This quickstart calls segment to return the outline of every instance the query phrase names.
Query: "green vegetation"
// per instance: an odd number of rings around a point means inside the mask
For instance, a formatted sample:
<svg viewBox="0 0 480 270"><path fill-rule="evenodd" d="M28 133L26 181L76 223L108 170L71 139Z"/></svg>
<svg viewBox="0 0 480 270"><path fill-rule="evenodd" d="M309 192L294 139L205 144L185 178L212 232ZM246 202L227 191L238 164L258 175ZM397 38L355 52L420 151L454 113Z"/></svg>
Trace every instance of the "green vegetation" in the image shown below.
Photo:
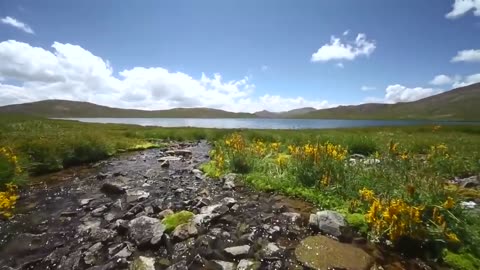
<svg viewBox="0 0 480 270"><path fill-rule="evenodd" d="M462 246L469 255L480 257L479 248L480 242L478 216L460 207L459 202L466 199L462 194L478 193L479 191L461 188L446 181L458 176L478 175L480 171L480 145L475 142L480 140L480 127L436 127L362 129L317 131L317 137L311 137L309 131L300 132L307 137L289 136L282 132L262 137L247 131L234 133L217 142L211 154L212 161L203 168L211 177L220 177L226 173L233 172L242 174L244 181L259 190L274 191L305 199L325 209L334 209L346 214L347 221L361 232L367 232L372 239L389 240L394 246L405 239L445 242L451 248ZM364 159L350 158L357 150L368 156Z"/></svg>
<svg viewBox="0 0 480 270"><path fill-rule="evenodd" d="M192 219L194 215L192 212L186 211L184 210L165 217L162 221L162 222L166 227L166 232L170 232L174 230L177 226L182 224L187 223Z"/></svg>
<svg viewBox="0 0 480 270"><path fill-rule="evenodd" d="M461 253L459 254L448 251L446 251L444 255L444 259L445 263L453 269L456 270L475 270L480 269L480 260L467 253Z"/></svg>

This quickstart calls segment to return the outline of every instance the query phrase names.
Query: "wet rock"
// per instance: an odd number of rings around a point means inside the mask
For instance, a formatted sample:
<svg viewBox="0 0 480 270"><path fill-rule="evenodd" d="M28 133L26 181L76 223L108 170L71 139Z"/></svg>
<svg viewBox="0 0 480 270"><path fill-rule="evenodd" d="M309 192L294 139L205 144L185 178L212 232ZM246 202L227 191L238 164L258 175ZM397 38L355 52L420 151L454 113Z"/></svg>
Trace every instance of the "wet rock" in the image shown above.
<svg viewBox="0 0 480 270"><path fill-rule="evenodd" d="M228 197L226 197L222 199L222 203L228 207L230 208L231 207L237 203L237 202L234 198Z"/></svg>
<svg viewBox="0 0 480 270"><path fill-rule="evenodd" d="M198 235L198 231L195 225L191 222L187 223L186 223L178 225L175 229L172 234L174 240L178 241L182 241L194 236Z"/></svg>
<svg viewBox="0 0 480 270"><path fill-rule="evenodd" d="M159 243L163 234L165 230L165 226L157 219L144 216L142 216L129 221L129 237L133 240L136 245L140 246L151 245L155 245Z"/></svg>
<svg viewBox="0 0 480 270"><path fill-rule="evenodd" d="M85 253L84 256L84 262L88 265L93 265L96 261L99 251L102 249L103 245L102 243L98 242L90 247Z"/></svg>
<svg viewBox="0 0 480 270"><path fill-rule="evenodd" d="M123 217L123 218L128 220L133 218L134 217L139 213L143 211L144 207L143 204L139 203L131 208L129 210Z"/></svg>
<svg viewBox="0 0 480 270"><path fill-rule="evenodd" d="M110 174L104 173L100 173L98 174L97 174L96 178L99 180L103 180L107 178L109 175Z"/></svg>
<svg viewBox="0 0 480 270"><path fill-rule="evenodd" d="M116 235L115 231L108 229L97 228L90 231L89 239L92 241L108 242L112 240Z"/></svg>
<svg viewBox="0 0 480 270"><path fill-rule="evenodd" d="M151 257L149 257L139 256L139 257L135 259L131 265L130 264L129 270L155 270L155 259Z"/></svg>
<svg viewBox="0 0 480 270"><path fill-rule="evenodd" d="M161 163L165 162L176 161L180 161L181 159L180 157L166 156L164 157L162 157L156 160L159 162L163 162Z"/></svg>
<svg viewBox="0 0 480 270"><path fill-rule="evenodd" d="M109 247L108 249L108 253L111 257L112 256L117 253L123 248L126 246L126 243L121 243L119 244L115 244Z"/></svg>
<svg viewBox="0 0 480 270"><path fill-rule="evenodd" d="M240 246L237 246L226 248L224 250L226 254L234 258L244 258L248 256L251 247L248 245L244 245Z"/></svg>
<svg viewBox="0 0 480 270"><path fill-rule="evenodd" d="M178 150L174 150L174 155L188 157L192 156L192 151L190 150L184 149L180 149Z"/></svg>
<svg viewBox="0 0 480 270"><path fill-rule="evenodd" d="M258 262L251 260L243 259L241 260L240 260L238 264L236 269L239 270L255 270L259 269L260 265L260 262Z"/></svg>
<svg viewBox="0 0 480 270"><path fill-rule="evenodd" d="M261 254L265 257L279 257L281 252L281 249L274 243L270 242L262 249Z"/></svg>
<svg viewBox="0 0 480 270"><path fill-rule="evenodd" d="M107 209L108 208L104 205L102 206L101 206L95 209L91 212L91 215L95 217L99 217L103 216L103 211L104 213Z"/></svg>
<svg viewBox="0 0 480 270"><path fill-rule="evenodd" d="M67 211L63 212L59 215L62 217L73 217L77 215L77 212L73 211Z"/></svg>
<svg viewBox="0 0 480 270"><path fill-rule="evenodd" d="M170 165L170 164L169 160L164 160L166 161L161 162L160 167L164 168L168 168Z"/></svg>
<svg viewBox="0 0 480 270"><path fill-rule="evenodd" d="M164 219L166 217L174 214L174 210L173 212L171 209L167 209L162 211L158 214L158 218L160 219Z"/></svg>
<svg viewBox="0 0 480 270"><path fill-rule="evenodd" d="M142 201L150 197L150 193L145 191L141 189L131 189L126 191L127 197L127 203L137 202L138 201Z"/></svg>
<svg viewBox="0 0 480 270"><path fill-rule="evenodd" d="M62 257L62 260L61 260L59 269L65 270L76 269L80 269L81 252L77 250L77 251L72 252L67 258L66 256Z"/></svg>
<svg viewBox="0 0 480 270"><path fill-rule="evenodd" d="M123 194L126 192L124 187L122 183L111 181L112 182L107 182L102 185L101 190L103 193L108 194Z"/></svg>
<svg viewBox="0 0 480 270"><path fill-rule="evenodd" d="M328 210L323 210L325 211L320 211L315 214L311 214L309 221L310 226L326 234L328 234L338 238L342 236L342 233L347 224L343 216L339 213L334 211Z"/></svg>
<svg viewBox="0 0 480 270"><path fill-rule="evenodd" d="M459 186L463 188L474 188L480 186L480 180L478 176L471 176L471 177L460 179L456 179L455 182L458 183Z"/></svg>
<svg viewBox="0 0 480 270"><path fill-rule="evenodd" d="M175 190L174 193L178 195L183 193L185 190L183 188L179 188Z"/></svg>
<svg viewBox="0 0 480 270"><path fill-rule="evenodd" d="M295 248L295 255L298 261L302 263L306 267L313 269L323 270L326 269L353 269L368 270L373 264L373 258L361 249L347 244L342 243L324 236L311 236L301 241L301 243Z"/></svg>
<svg viewBox="0 0 480 270"><path fill-rule="evenodd" d="M188 269L188 266L186 260L182 260L172 265L165 269L168 270L183 270Z"/></svg>
<svg viewBox="0 0 480 270"><path fill-rule="evenodd" d="M272 241L276 241L277 239L281 234L281 229L278 225L272 226L268 224L265 224L261 227L264 229L268 236Z"/></svg>
<svg viewBox="0 0 480 270"><path fill-rule="evenodd" d="M234 205L229 209L233 212L237 212L240 207L238 204L234 204L236 205Z"/></svg>
<svg viewBox="0 0 480 270"><path fill-rule="evenodd" d="M127 258L131 256L132 254L132 253L131 249L127 246L125 247L114 255L113 257L116 258Z"/></svg>
<svg viewBox="0 0 480 270"><path fill-rule="evenodd" d="M117 220L116 219L114 226L114 230L115 228L120 235L125 234L128 230L129 226L129 222L125 220L121 219Z"/></svg>
<svg viewBox="0 0 480 270"><path fill-rule="evenodd" d="M234 270L235 268L235 264L231 262L215 260L213 261L218 267L218 269L223 270Z"/></svg>
<svg viewBox="0 0 480 270"><path fill-rule="evenodd" d="M192 172L194 174L202 174L202 171L198 169L192 169L191 173Z"/></svg>
<svg viewBox="0 0 480 270"><path fill-rule="evenodd" d="M86 206L94 199L92 198L84 198L86 199L82 199L78 202L80 202L80 206Z"/></svg>
<svg viewBox="0 0 480 270"><path fill-rule="evenodd" d="M292 212L286 212L281 214L286 217L289 222L295 223L301 219L301 215L300 213Z"/></svg>

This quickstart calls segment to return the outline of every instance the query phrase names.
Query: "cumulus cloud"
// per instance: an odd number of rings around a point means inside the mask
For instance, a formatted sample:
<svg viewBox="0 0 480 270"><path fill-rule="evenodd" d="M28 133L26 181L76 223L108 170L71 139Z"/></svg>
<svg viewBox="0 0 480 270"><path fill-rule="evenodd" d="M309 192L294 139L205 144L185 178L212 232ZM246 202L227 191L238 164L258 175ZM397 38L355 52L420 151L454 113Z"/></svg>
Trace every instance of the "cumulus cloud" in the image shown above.
<svg viewBox="0 0 480 270"><path fill-rule="evenodd" d="M30 34L34 34L34 32L32 28L26 24L14 18L8 16L0 19L0 22L14 27L23 31Z"/></svg>
<svg viewBox="0 0 480 270"><path fill-rule="evenodd" d="M376 90L376 87L372 86L362 86L361 89L363 91L369 91Z"/></svg>
<svg viewBox="0 0 480 270"><path fill-rule="evenodd" d="M452 10L448 13L446 14L446 18L450 19L454 19L462 16L469 12L472 9L475 16L480 16L480 0L455 0L452 6Z"/></svg>
<svg viewBox="0 0 480 270"><path fill-rule="evenodd" d="M476 83L479 83L480 81L480 73L476 73L478 74L474 74L463 77L465 78L459 77L457 77L457 78L453 83L452 87L455 88L466 86Z"/></svg>
<svg viewBox="0 0 480 270"><path fill-rule="evenodd" d="M463 50L458 52L457 55L452 58L451 62L480 62L480 49L478 50L471 49L469 50Z"/></svg>
<svg viewBox="0 0 480 270"><path fill-rule="evenodd" d="M375 41L367 39L366 35L363 33L359 33L354 41L350 42L347 41L343 41L339 38L332 36L331 37L330 43L324 45L317 50L317 52L313 53L311 59L312 62L325 62L333 60L353 60L360 56L368 56L373 53L376 48Z"/></svg>
<svg viewBox="0 0 480 270"><path fill-rule="evenodd" d="M384 101L387 103L408 102L414 101L434 95L442 92L441 90L429 88L425 88L419 87L411 88L398 84L390 85L386 88Z"/></svg>
<svg viewBox="0 0 480 270"><path fill-rule="evenodd" d="M265 95L261 97L254 97L255 86L248 76L237 80L226 80L219 74L207 75L203 73L197 78L181 72L173 72L161 67L135 67L115 73L109 62L93 54L80 46L55 42L52 46L52 50L32 46L26 43L11 40L0 43L0 89L0 105L36 101L46 99L62 99L86 101L109 106L125 108L150 109L166 109L176 107L206 107L222 109L232 111L245 111L252 112L265 109L276 111L288 110L305 106L320 108L329 107L328 102L324 101L306 100L301 97L294 98L277 96Z"/></svg>
<svg viewBox="0 0 480 270"><path fill-rule="evenodd" d="M435 76L429 83L432 85L437 85L437 86L441 85L445 85L452 84L454 81L454 79L446 75L442 74Z"/></svg>

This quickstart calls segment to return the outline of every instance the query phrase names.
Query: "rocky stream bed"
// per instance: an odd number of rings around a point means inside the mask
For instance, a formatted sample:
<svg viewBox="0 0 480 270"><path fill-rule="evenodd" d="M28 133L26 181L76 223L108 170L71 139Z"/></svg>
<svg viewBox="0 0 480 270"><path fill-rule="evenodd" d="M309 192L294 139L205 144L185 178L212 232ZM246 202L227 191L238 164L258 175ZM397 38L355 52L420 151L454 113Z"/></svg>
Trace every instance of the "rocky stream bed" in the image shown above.
<svg viewBox="0 0 480 270"><path fill-rule="evenodd" d="M83 269L98 270L119 269L142 270L165 269L342 269L432 269L418 259L406 259L378 249L351 232L342 217L331 211L319 211L308 203L271 193L261 193L253 191L236 180L234 175L228 175L221 181L209 179L198 169L201 163L208 161L209 145L205 142L173 143L166 149L153 149L112 158L90 166L74 168L37 179L36 184L21 194L15 217L7 221L0 221L0 269ZM168 232L160 220L164 217L183 210L190 211L196 214L190 222L176 227L172 232Z"/></svg>

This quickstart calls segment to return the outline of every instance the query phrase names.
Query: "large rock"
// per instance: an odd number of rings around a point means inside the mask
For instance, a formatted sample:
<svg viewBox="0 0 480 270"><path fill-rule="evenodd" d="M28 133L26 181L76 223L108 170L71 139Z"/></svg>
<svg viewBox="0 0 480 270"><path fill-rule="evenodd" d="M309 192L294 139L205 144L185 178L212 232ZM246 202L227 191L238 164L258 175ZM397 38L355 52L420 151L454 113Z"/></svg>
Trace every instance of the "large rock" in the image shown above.
<svg viewBox="0 0 480 270"><path fill-rule="evenodd" d="M135 259L131 265L130 264L129 270L155 270L155 259L150 257L139 256L139 257Z"/></svg>
<svg viewBox="0 0 480 270"><path fill-rule="evenodd" d="M102 192L109 195L114 194L123 194L127 191L126 190L123 184L123 183L115 181L109 181L111 182L106 182L102 185L101 189L101 193Z"/></svg>
<svg viewBox="0 0 480 270"><path fill-rule="evenodd" d="M237 270L255 270L259 269L260 265L260 263L255 261L245 259L241 259L237 266Z"/></svg>
<svg viewBox="0 0 480 270"><path fill-rule="evenodd" d="M225 270L234 270L235 268L235 264L231 262L215 260L213 262L215 263L218 269Z"/></svg>
<svg viewBox="0 0 480 270"><path fill-rule="evenodd" d="M191 222L178 225L173 232L173 236L174 240L181 241L185 240L198 234L198 231L194 223Z"/></svg>
<svg viewBox="0 0 480 270"><path fill-rule="evenodd" d="M165 226L158 219L152 218L145 216L141 216L134 219L129 222L129 234L130 238L134 241L136 245L140 246L145 245L155 245L159 243L163 234L165 230Z"/></svg>
<svg viewBox="0 0 480 270"><path fill-rule="evenodd" d="M323 233L331 235L338 238L338 237L342 236L342 233L347 224L344 217L339 213L334 211L328 210L320 211L315 214L310 215L309 223L313 228L318 230Z"/></svg>
<svg viewBox="0 0 480 270"><path fill-rule="evenodd" d="M229 173L223 177L224 182L223 183L223 189L227 190L231 190L235 188L235 181L237 177L237 175L233 173Z"/></svg>
<svg viewBox="0 0 480 270"><path fill-rule="evenodd" d="M317 236L310 236L300 242L295 251L295 255L298 261L302 263L306 267L319 270L332 269L356 269L363 270L370 269L374 261L371 256L361 249L348 244L342 243L324 236L319 235Z"/></svg>

